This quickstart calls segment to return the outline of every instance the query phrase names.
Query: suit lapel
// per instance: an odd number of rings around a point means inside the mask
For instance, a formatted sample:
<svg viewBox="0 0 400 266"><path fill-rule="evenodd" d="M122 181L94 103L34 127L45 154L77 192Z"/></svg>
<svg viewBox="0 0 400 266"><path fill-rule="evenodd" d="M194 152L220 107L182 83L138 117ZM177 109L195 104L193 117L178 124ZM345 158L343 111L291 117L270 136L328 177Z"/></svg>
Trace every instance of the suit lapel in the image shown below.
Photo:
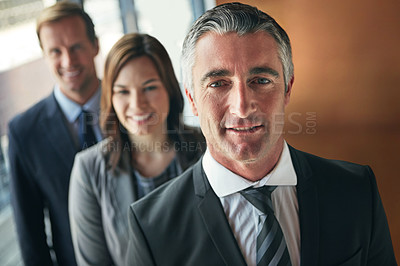
<svg viewBox="0 0 400 266"><path fill-rule="evenodd" d="M245 261L235 238L232 232L220 202L218 198L213 191L210 186L202 168L202 159L194 166L193 173L195 192L199 199L198 208L211 239L226 265L246 265Z"/></svg>
<svg viewBox="0 0 400 266"><path fill-rule="evenodd" d="M299 206L299 215L301 239L301 265L318 265L319 243L319 222L318 201L318 197L315 185L312 180L312 171L310 166L303 153L289 146L292 160L296 173L298 182L297 189L297 194Z"/></svg>
<svg viewBox="0 0 400 266"><path fill-rule="evenodd" d="M122 230L126 235L120 237L126 237L126 243L128 242L129 224L127 217L127 211L132 203L138 200L137 190L135 184L134 175L132 174L133 170L131 164L131 158L129 152L123 151L121 155L122 157L120 162L115 169L108 167L108 161L106 158L105 163L102 167L105 167L104 172L100 169L101 176L100 178L105 180L107 185L105 194L104 192L104 197L112 199L103 203L107 208L103 211L106 213L107 219L111 220L111 223L115 225ZM110 157L107 155L100 155L108 158ZM108 145L108 143L101 143L104 145ZM102 150L106 150L103 145Z"/></svg>
<svg viewBox="0 0 400 266"><path fill-rule="evenodd" d="M47 139L47 141L51 147L55 150L57 154L62 160L65 164L65 166L69 168L72 166L73 160L77 150L67 127L65 123L63 115L55 99L54 93L47 98L46 106L47 104L47 112L45 115L44 120L40 121L43 134L43 137Z"/></svg>

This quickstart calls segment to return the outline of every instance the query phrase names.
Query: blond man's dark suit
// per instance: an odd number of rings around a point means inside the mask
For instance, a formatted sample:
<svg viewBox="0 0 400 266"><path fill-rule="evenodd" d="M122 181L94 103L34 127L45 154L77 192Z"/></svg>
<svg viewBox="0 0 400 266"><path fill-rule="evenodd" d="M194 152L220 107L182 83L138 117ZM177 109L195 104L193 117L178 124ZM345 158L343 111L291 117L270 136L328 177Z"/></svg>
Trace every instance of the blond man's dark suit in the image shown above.
<svg viewBox="0 0 400 266"><path fill-rule="evenodd" d="M52 94L12 120L9 125L9 156L11 172L11 202L13 206L15 221L22 255L25 265L53 265L49 247L46 237L44 219L44 209L48 209L51 223L53 248L57 257L58 265L76 265L71 236L68 214L68 192L70 175L75 155L78 151L66 123L65 118L53 94Z"/></svg>

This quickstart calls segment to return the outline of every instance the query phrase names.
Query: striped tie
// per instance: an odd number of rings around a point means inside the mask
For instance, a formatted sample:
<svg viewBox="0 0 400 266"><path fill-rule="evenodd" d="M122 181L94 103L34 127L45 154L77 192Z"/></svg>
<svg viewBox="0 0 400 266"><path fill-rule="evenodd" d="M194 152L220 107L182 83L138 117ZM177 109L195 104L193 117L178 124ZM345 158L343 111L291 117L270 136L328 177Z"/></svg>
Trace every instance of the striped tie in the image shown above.
<svg viewBox="0 0 400 266"><path fill-rule="evenodd" d="M290 259L284 236L278 221L275 217L274 212L272 207L271 194L276 187L274 186L265 186L258 188L251 188L241 191L241 194L256 208L266 215L265 221L263 222L260 215L257 237L257 244L256 242L257 251L256 255L257 266L264 265L272 266L277 265L291 265Z"/></svg>

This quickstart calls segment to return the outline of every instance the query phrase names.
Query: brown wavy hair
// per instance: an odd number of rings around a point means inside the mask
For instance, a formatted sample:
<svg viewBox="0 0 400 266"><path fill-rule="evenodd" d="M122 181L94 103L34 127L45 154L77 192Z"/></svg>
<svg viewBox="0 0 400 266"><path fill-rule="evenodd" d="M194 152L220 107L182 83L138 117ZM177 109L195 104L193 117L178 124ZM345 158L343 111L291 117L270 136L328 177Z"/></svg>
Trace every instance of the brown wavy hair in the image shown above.
<svg viewBox="0 0 400 266"><path fill-rule="evenodd" d="M167 118L167 128L170 141L176 141L178 131L179 131L182 119L182 114L184 103L179 84L176 78L170 58L166 50L160 42L155 38L146 34L131 33L125 35L115 43L108 54L105 62L104 73L102 83L101 109L100 124L105 137L111 137L112 150L110 150L110 163L112 167L115 167L120 159L123 148L130 145L126 130L119 121L112 104L113 89L113 85L120 71L125 65L129 61L138 57L145 56L151 59L155 66L162 82L166 89L169 97L169 103L170 109Z"/></svg>

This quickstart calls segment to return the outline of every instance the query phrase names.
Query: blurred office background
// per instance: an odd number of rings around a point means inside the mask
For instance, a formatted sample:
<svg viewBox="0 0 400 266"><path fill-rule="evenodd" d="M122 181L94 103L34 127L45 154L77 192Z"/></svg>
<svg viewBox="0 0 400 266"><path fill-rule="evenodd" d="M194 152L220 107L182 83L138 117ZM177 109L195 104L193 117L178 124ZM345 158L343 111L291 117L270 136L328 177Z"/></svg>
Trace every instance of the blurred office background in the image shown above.
<svg viewBox="0 0 400 266"><path fill-rule="evenodd" d="M282 0L244 0L240 2L257 6L271 15L284 27L292 41L295 70L295 80L290 104L287 109L285 137L292 146L324 157L341 159L371 166L375 173L383 202L387 214L396 256L400 261L400 194L397 190L400 186L400 176L396 168L400 162L400 102L400 17L398 13L400 6L399 0L366 1L362 0L343 0L329 1L307 0L302 1ZM35 18L44 7L54 4L56 0L0 0L0 144L0 265L22 265L18 248L9 200L9 182L7 158L7 123L15 115L51 93L54 81L42 57L35 30ZM163 43L170 54L178 79L181 80L179 60L181 46L185 35L192 22L207 9L219 4L233 1L207 0L78 0L93 19L100 42L101 50L96 60L98 73L101 78L104 58L111 47L124 33L138 31L153 35ZM184 115L186 123L196 125L198 120L192 116L189 108L185 108Z"/></svg>

